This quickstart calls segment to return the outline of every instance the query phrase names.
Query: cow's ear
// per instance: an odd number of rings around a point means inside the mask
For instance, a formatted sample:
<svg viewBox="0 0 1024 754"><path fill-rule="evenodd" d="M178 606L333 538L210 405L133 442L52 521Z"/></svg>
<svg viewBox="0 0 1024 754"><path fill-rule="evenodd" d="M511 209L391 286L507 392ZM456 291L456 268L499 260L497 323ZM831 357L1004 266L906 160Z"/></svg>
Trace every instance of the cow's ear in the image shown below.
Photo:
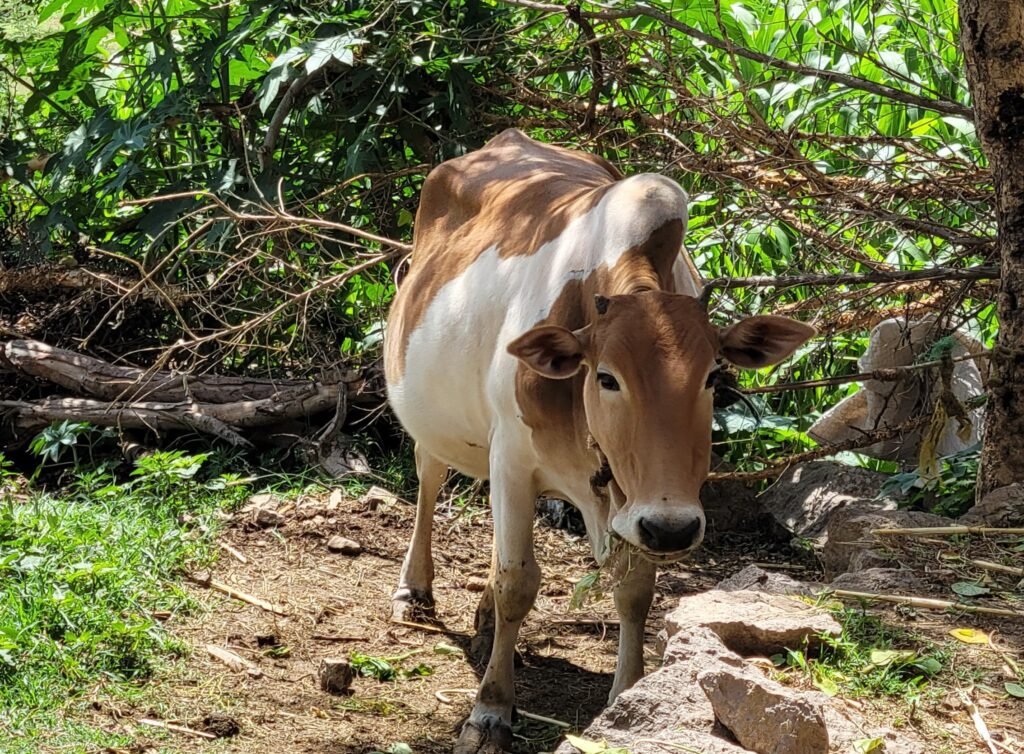
<svg viewBox="0 0 1024 754"><path fill-rule="evenodd" d="M546 325L534 328L511 342L507 348L508 352L517 358L532 370L543 376L554 379L565 379L573 376L579 371L583 358L582 332L575 333L557 325Z"/></svg>
<svg viewBox="0 0 1024 754"><path fill-rule="evenodd" d="M817 332L813 327L788 318L770 315L748 317L728 328L720 330L719 335L722 356L731 363L744 368L759 368L778 363L788 357Z"/></svg>

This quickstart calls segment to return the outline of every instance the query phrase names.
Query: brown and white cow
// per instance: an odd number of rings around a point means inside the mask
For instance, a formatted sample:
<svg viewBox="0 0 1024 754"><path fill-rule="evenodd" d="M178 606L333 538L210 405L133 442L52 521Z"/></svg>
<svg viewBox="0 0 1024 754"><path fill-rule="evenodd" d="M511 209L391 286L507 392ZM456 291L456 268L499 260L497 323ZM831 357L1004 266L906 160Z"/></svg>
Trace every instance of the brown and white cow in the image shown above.
<svg viewBox="0 0 1024 754"><path fill-rule="evenodd" d="M699 276L681 246L687 223L687 195L675 182L654 173L625 178L613 165L598 157L536 142L517 130L507 130L479 150L436 167L425 181L416 221L411 266L390 310L385 347L388 395L394 411L414 441L419 485L417 519L392 609L398 619L432 605L431 531L435 502L449 466L490 483L494 523L494 548L490 584L477 615L478 630L493 631L493 645L476 703L454 750L460 754L510 745L514 697L513 658L518 629L534 602L540 580L532 533L536 497L543 494L569 500L582 512L595 558L601 564L616 552L614 600L621 619L617 668L610 699L642 677L644 625L653 595L655 564L675 561L701 543L706 523L698 494L709 470L713 390L720 358L742 367L759 368L785 359L815 331L809 326L777 316L750 317L727 328L712 327L698 298Z"/></svg>

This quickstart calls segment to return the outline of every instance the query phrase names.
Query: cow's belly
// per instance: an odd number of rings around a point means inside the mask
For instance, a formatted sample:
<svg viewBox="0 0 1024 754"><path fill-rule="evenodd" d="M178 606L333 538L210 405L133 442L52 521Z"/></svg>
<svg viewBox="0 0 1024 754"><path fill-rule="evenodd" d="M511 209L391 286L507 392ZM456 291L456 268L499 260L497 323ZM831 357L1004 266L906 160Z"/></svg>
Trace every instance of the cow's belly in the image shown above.
<svg viewBox="0 0 1024 754"><path fill-rule="evenodd" d="M400 381L388 385L389 400L396 415L410 436L426 451L464 474L478 478L488 478L488 456L493 419L486 393L488 358L493 352L493 346L483 349L468 327L418 327L409 337L406 358L407 367Z"/></svg>

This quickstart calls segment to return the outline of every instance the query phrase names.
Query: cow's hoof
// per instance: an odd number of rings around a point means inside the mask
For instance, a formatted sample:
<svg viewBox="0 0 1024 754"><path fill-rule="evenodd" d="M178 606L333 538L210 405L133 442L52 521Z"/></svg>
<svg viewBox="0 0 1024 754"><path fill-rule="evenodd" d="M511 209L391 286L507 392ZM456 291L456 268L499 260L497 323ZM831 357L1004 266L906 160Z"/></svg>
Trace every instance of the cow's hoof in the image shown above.
<svg viewBox="0 0 1024 754"><path fill-rule="evenodd" d="M500 718L492 715L487 715L479 720L468 720L464 725L454 749L454 754L504 754L512 749L513 737L511 727Z"/></svg>
<svg viewBox="0 0 1024 754"><path fill-rule="evenodd" d="M392 596L392 619L401 622L411 622L432 621L435 616L434 600L431 592L418 590L400 589Z"/></svg>

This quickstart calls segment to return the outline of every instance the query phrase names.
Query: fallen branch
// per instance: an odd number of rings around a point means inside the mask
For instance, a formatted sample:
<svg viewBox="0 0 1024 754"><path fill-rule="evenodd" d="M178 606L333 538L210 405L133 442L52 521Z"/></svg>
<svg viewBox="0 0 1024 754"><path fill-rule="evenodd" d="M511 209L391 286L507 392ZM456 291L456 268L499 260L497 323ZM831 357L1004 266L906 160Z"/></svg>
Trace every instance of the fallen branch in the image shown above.
<svg viewBox="0 0 1024 754"><path fill-rule="evenodd" d="M870 530L873 535L892 536L924 537L939 536L950 536L974 534L1008 535L1019 536L1024 535L1024 528L975 527L969 526L947 526L941 527L893 528L882 528Z"/></svg>
<svg viewBox="0 0 1024 754"><path fill-rule="evenodd" d="M169 731L211 740L215 740L218 736L202 731L200 731L180 725L153 719L143 718L136 721L140 725L162 729Z"/></svg>
<svg viewBox="0 0 1024 754"><path fill-rule="evenodd" d="M264 599L260 598L218 581L214 580L209 580L208 587L222 593L230 597L257 607L271 613L281 616L287 616L289 612L282 606L276 605Z"/></svg>
<svg viewBox="0 0 1024 754"><path fill-rule="evenodd" d="M75 393L106 401L142 398L154 401L171 403L186 401L222 404L244 401L272 399L285 404L316 392L318 385L329 390L336 401L336 393L341 384L358 386L360 378L352 372L338 382L325 384L301 380L279 380L203 374L199 375L162 370L157 371L112 364L104 360L32 340L11 340L0 346L0 365L24 375L45 380Z"/></svg>
<svg viewBox="0 0 1024 754"><path fill-rule="evenodd" d="M955 610L963 612L1009 617L1024 618L1024 613L1003 608L995 608L983 606L968 605L961 603L929 598L884 594L877 594L843 590L831 590L826 593L842 598L870 601L879 601L905 605L916 608L938 610Z"/></svg>
<svg viewBox="0 0 1024 754"><path fill-rule="evenodd" d="M977 559L961 558L964 562L983 569L1012 575L1020 577L1024 577L1024 568L1018 567L1008 566L990 561Z"/></svg>
<svg viewBox="0 0 1024 754"><path fill-rule="evenodd" d="M985 744L991 754L999 754L995 744L986 724L981 716L977 707L967 693L962 690L959 693L960 699L969 713L978 735Z"/></svg>
<svg viewBox="0 0 1024 754"><path fill-rule="evenodd" d="M224 542L218 542L219 547L231 555L242 564L247 564L248 560L245 555L241 553L238 549Z"/></svg>
<svg viewBox="0 0 1024 754"><path fill-rule="evenodd" d="M223 663L234 672L247 672L251 677L256 678L262 677L262 670L254 663L229 650L211 644L206 647L208 654L215 659Z"/></svg>

